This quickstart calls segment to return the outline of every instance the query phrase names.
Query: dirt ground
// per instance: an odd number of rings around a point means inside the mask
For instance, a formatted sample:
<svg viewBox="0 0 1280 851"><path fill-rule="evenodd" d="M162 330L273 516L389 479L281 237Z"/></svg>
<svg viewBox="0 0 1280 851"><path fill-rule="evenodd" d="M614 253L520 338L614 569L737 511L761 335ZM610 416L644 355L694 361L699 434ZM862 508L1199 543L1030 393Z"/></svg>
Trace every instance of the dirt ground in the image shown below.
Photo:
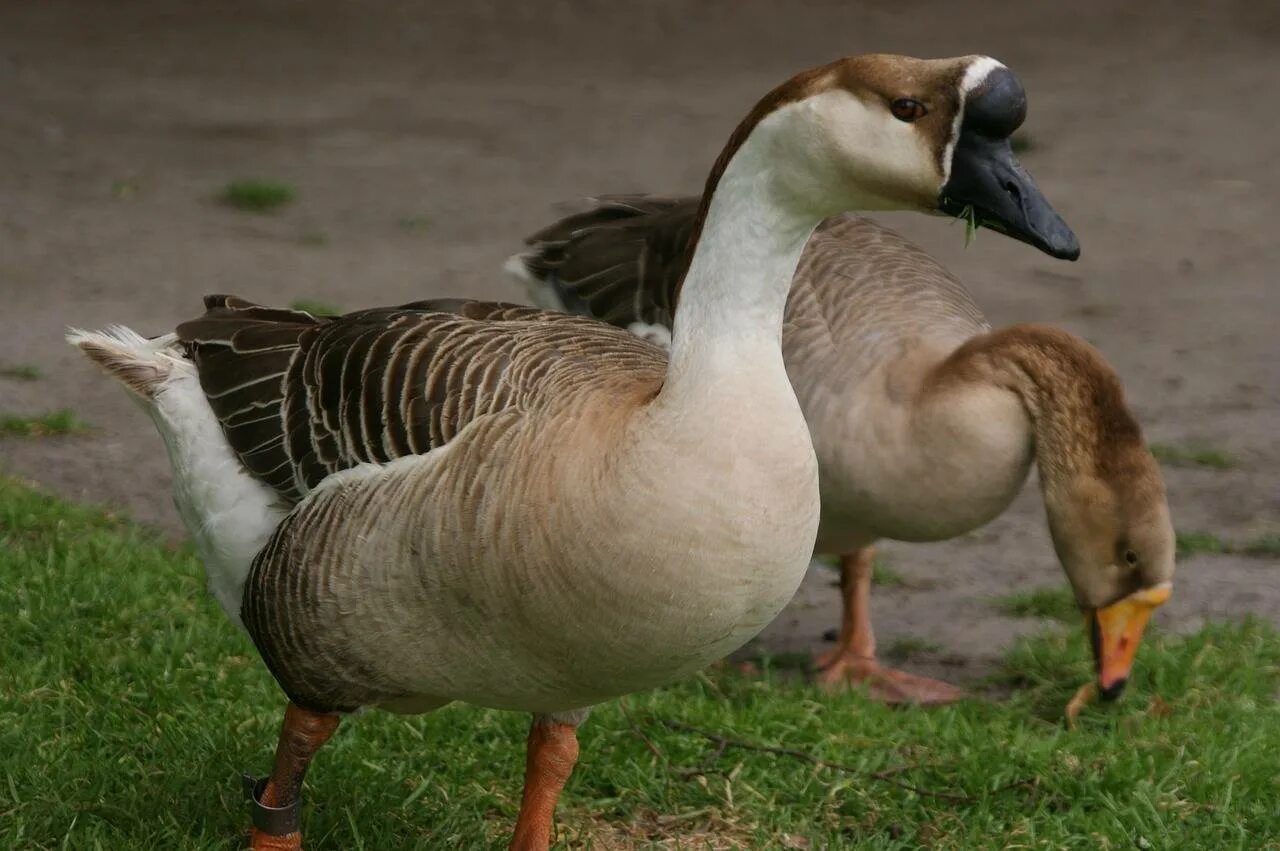
<svg viewBox="0 0 1280 851"><path fill-rule="evenodd" d="M842 54L884 50L922 55L993 54L1020 74L1030 95L1028 167L1081 238L1083 258L1068 266L987 232L965 250L961 227L916 216L890 219L965 278L995 324L1034 319L1063 325L1096 343L1118 368L1151 439L1174 444L1198 441L1239 456L1235 470L1169 469L1168 484L1177 526L1241 542L1280 527L1279 217L1280 5L1247 1L1209 4L1006 2L975 6L941 1L793 3L728 0L508 4L491 2L45 2L0 7L0 365L37 364L45 377L32 383L0 378L0 413L29 414L69 406L95 427L87 438L0 440L0 466L75 499L124 506L135 518L177 531L162 445L146 418L61 341L63 326L120 322L156 334L199 312L202 293L231 292L272 304L308 297L349 309L447 294L524 299L499 268L521 239L578 196L594 192L695 191L730 129L760 93L800 69ZM934 587L877 589L875 611L882 647L907 637L941 647L910 667L964 682L984 672L1014 637L1042 626L994 612L992 596L1062 582L1033 486L1010 511L979 533L943 545L886 545L895 570ZM1174 600L1159 617L1166 625L1192 629L1205 619L1258 613L1280 624L1280 561L1203 554L1183 561ZM816 647L836 616L831 572L815 567L795 604L765 636L772 650ZM236 212L214 200L220 186L244 176L294 183L297 202L274 216Z"/></svg>

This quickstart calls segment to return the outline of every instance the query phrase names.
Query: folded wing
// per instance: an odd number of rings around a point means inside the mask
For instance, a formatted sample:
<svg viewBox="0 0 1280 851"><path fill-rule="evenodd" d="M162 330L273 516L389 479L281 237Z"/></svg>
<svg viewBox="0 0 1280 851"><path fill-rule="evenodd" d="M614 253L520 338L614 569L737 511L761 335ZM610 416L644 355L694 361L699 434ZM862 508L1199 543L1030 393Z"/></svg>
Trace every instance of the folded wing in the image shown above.
<svg viewBox="0 0 1280 851"><path fill-rule="evenodd" d="M516 406L532 408L555 403L559 380L568 377L567 390L614 366L634 380L659 380L666 361L661 351L622 332L589 319L505 303L442 299L359 311L336 318L317 317L301 311L263 307L233 296L207 296L205 316L179 325L177 335L197 367L202 387L229 443L246 469L290 502L296 502L328 475L363 462L381 463L443 446L475 418Z"/></svg>

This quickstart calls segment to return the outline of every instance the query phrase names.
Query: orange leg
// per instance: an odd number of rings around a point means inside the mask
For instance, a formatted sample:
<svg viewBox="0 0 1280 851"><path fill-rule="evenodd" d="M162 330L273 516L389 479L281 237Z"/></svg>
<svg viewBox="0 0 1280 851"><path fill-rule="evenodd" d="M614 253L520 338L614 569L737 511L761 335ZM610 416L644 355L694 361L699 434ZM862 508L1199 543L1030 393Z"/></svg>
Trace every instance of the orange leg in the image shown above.
<svg viewBox="0 0 1280 851"><path fill-rule="evenodd" d="M820 670L818 681L829 687L866 685L872 699L891 704L907 703L936 704L952 702L964 696L963 691L949 684L881 666L875 656L875 640L871 622L870 601L874 548L866 547L841 556L841 587L843 602L842 622L836 647L820 655L815 661Z"/></svg>
<svg viewBox="0 0 1280 851"><path fill-rule="evenodd" d="M298 818L299 803L303 780L308 767L317 750L329 739L338 726L339 715L310 712L290 702L286 710L270 777L254 791L255 808L254 825L249 835L252 851L300 851L302 846Z"/></svg>
<svg viewBox="0 0 1280 851"><path fill-rule="evenodd" d="M576 763L579 751L575 724L554 722L535 716L528 735L526 772L521 808L510 847L511 851L544 851L550 847L553 816L560 794Z"/></svg>

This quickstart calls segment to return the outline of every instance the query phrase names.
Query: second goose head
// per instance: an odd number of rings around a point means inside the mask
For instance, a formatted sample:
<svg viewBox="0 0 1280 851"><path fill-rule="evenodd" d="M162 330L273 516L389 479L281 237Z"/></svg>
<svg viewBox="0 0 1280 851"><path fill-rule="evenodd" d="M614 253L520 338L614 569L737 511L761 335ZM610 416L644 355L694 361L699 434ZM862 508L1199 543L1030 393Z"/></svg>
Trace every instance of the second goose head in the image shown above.
<svg viewBox="0 0 1280 851"><path fill-rule="evenodd" d="M1118 697L1126 685L1142 635L1154 611L1171 597L1176 543L1161 471L1126 400L1119 377L1100 352L1076 336L1050 326L1029 324L1011 326L969 339L934 372L932 390L958 385L997 387L1014 392L1027 414L1051 539L1084 617L1095 656L1098 692L1105 700ZM936 397L942 405L955 405L945 392Z"/></svg>
<svg viewBox="0 0 1280 851"><path fill-rule="evenodd" d="M1135 426L1122 421L1122 427L1093 452L1090 465L1042 472L1042 488L1053 543L1082 609L1095 660L1098 692L1107 701L1119 696L1127 683L1139 644L1151 615L1171 597L1176 544L1160 469Z"/></svg>
<svg viewBox="0 0 1280 851"><path fill-rule="evenodd" d="M847 210L910 209L954 215L971 214L977 223L1028 243L1057 258L1075 259L1080 251L1075 237L1013 155L1009 138L1026 116L1026 96L1015 74L996 60L982 56L929 60L874 53L845 58L794 76L764 97L741 124L712 171L704 198L709 198L723 179L767 180L775 201L820 218ZM749 136L753 147L751 168L725 169Z"/></svg>

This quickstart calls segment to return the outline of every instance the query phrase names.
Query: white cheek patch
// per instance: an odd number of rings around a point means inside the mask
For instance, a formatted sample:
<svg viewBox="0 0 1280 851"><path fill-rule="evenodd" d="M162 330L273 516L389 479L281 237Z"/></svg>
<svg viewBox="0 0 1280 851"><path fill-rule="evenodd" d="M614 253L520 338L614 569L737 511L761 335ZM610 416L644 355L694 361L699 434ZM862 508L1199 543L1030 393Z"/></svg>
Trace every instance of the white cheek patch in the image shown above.
<svg viewBox="0 0 1280 851"><path fill-rule="evenodd" d="M839 146L840 158L856 165L856 171L851 172L867 195L866 209L875 209L877 197L885 209L899 209L903 194L914 192L922 196L931 196L937 192L936 163L926 141L912 124L895 119L887 109L866 102L845 89L832 89L810 96L792 106L808 109L810 122L823 127L823 133L803 135L810 144L823 137Z"/></svg>
<svg viewBox="0 0 1280 851"><path fill-rule="evenodd" d="M997 68L1005 68L1004 64L990 57L979 56L970 63L959 84L959 106L953 121L950 136L946 147L944 161L944 186L950 177L954 150L958 140L968 94L983 83L989 74Z"/></svg>

